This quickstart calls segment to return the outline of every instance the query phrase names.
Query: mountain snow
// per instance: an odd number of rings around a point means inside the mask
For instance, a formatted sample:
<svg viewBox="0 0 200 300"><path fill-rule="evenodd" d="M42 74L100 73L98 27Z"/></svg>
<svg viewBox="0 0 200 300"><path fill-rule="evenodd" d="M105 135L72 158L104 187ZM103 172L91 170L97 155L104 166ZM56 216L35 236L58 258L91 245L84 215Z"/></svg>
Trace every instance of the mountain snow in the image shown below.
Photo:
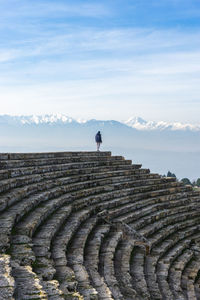
<svg viewBox="0 0 200 300"><path fill-rule="evenodd" d="M185 123L185 124L178 122L169 123L167 122L161 121L157 122L153 121L147 121L139 117L135 117L131 118L127 119L129 120L122 122L125 124L128 126L129 126L138 130L160 130L158 131L165 130L174 130L172 131L179 130L185 130L196 131L200 131L200 126L199 124L193 125L195 124L191 124Z"/></svg>
<svg viewBox="0 0 200 300"><path fill-rule="evenodd" d="M50 124L54 125L55 124L63 124L76 123L83 124L89 122L101 122L102 124L108 122L111 124L120 123L116 121L112 120L108 121L101 121L93 119L93 120L78 119L74 119L63 114L47 114L43 115L38 115L20 116L0 115L0 123L12 125L23 125L27 124L29 125ZM139 117L132 117L125 121L122 121L121 123L138 130L147 131L161 131L165 130L180 131L200 131L200 124L194 124L175 122L169 122L161 121L157 122L153 121L147 121Z"/></svg>

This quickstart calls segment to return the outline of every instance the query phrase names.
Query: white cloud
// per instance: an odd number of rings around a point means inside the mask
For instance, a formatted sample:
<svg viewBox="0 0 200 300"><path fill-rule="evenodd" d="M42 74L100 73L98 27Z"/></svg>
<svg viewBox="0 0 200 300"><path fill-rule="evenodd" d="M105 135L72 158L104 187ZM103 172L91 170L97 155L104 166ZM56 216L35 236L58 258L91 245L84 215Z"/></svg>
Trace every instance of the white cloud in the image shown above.
<svg viewBox="0 0 200 300"><path fill-rule="evenodd" d="M71 27L66 23L46 28L35 23L29 23L28 28L16 27L17 36L7 41L0 49L0 97L2 113L16 113L21 114L61 112L79 118L99 118L118 119L127 118L131 113L146 116L150 113L154 119L156 114L168 114L168 118L173 118L177 116L182 119L186 117L196 119L198 114L200 89L199 84L200 69L199 65L200 57L199 47L200 43L200 31L163 30L135 28L100 29L89 27ZM188 101L194 103L191 109L189 106ZM100 9L97 5L92 8ZM58 4L57 11L61 9ZM77 10L82 9L76 5Z"/></svg>
<svg viewBox="0 0 200 300"><path fill-rule="evenodd" d="M49 0L41 1L43 0L28 1L14 0L8 1L10 2L1 1L2 7L0 15L4 20L7 18L15 18L17 19L25 17L28 18L32 18L43 17L51 19L59 16L60 17L65 16L72 17L76 16L81 17L91 17L96 18L110 14L108 7L100 3L96 3L96 4L91 1L76 1L76 3L71 3L64 1L59 0L55 2Z"/></svg>

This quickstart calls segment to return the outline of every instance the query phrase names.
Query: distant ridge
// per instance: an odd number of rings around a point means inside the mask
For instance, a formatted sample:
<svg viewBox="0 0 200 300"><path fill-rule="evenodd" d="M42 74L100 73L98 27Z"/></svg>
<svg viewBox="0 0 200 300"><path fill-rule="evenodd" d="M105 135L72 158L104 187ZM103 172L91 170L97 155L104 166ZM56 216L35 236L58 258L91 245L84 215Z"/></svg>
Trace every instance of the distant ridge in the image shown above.
<svg viewBox="0 0 200 300"><path fill-rule="evenodd" d="M147 121L139 117L132 117L134 118L130 118L126 121L124 123L129 126L138 130L183 130L200 131L200 124L195 124L197 125L187 123L173 122L167 122L161 121L157 122L153 121Z"/></svg>
<svg viewBox="0 0 200 300"><path fill-rule="evenodd" d="M89 124L93 123L100 124L108 123L113 125L117 123L123 125L142 131L161 131L165 130L174 131L200 131L200 124L193 124L187 123L173 122L157 121L159 122L151 121L147 121L139 117L132 117L127 120L121 122L113 120L98 120L94 119L90 120L80 119L75 119L68 116L64 114L46 114L44 115L31 115L27 116L23 115L19 116L4 115L0 115L0 124L19 125L36 125L47 124L51 125L62 124L62 125L69 124Z"/></svg>
<svg viewBox="0 0 200 300"><path fill-rule="evenodd" d="M101 150L110 150L115 154L122 154L136 162L143 161L144 166L148 166L152 170L161 174L166 174L169 170L174 173L179 178L187 177L191 180L196 179L200 177L200 164L199 160L200 150L200 125L147 121L141 118L137 117L121 122L113 120L98 120L94 119L88 120L77 120L63 114L49 114L45 115L17 116L4 115L0 115L0 152L18 152L69 151L96 150L94 136L99 129L102 133L103 142Z"/></svg>

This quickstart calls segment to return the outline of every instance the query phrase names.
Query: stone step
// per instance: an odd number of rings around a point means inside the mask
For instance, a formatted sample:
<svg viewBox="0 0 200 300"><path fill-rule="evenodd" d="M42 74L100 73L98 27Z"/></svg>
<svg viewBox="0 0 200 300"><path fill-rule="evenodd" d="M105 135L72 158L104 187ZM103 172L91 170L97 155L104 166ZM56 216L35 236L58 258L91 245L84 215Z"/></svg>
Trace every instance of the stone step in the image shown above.
<svg viewBox="0 0 200 300"><path fill-rule="evenodd" d="M70 246L67 249L67 257L68 265L73 269L75 276L76 279L78 283L77 286L77 290L83 295L85 299L90 299L90 297L95 298L95 294L98 300L98 293L92 286L86 269L84 265L84 250L87 238L90 233L95 225L97 224L98 218L94 216L85 221L77 230L76 234L75 234L70 242Z"/></svg>
<svg viewBox="0 0 200 300"><path fill-rule="evenodd" d="M196 235L194 234L196 230L196 228L192 228L194 229L190 229L189 234L186 238L180 240L167 251L167 254L162 254L162 257L158 260L156 268L157 279L159 286L160 289L163 296L164 297L169 300L173 299L173 295L171 290L170 289L168 280L169 272L172 263L185 249L189 248L192 239L194 239Z"/></svg>
<svg viewBox="0 0 200 300"><path fill-rule="evenodd" d="M66 209L69 210L68 206L63 208L64 207L58 208L65 203L66 199L61 197L62 198L54 199L51 201L45 202L27 215L24 219L15 226L15 241L17 235L27 236L32 237L35 231L42 222L52 214L52 219L56 218L57 223L64 214ZM97 209L101 210L108 209L114 207L122 202L130 201L130 197L125 197L128 199L115 199L112 201L104 201L96 205L90 205L90 209L96 211ZM14 246L15 250L17 254L18 259L26 259L26 263L28 258L24 251L24 244L21 250L22 253L19 252L19 247ZM44 235L45 238L50 238L48 233L51 226L50 227L49 223L51 219L46 222L43 227L40 231L45 232ZM42 244L44 240L41 236L41 238ZM32 260L32 258L29 252L28 253ZM54 213L57 208L59 210ZM46 245L44 242L44 246L46 249ZM51 232L54 232L52 228ZM55 216L58 214L57 218ZM49 240L48 244L51 242ZM47 226L47 232L46 228ZM27 242L30 243L30 241ZM71 206L70 209L71 211ZM18 244L18 239L17 242ZM16 245L16 240L15 243Z"/></svg>
<svg viewBox="0 0 200 300"><path fill-rule="evenodd" d="M143 233L144 231L144 227L146 227L148 225L155 224L156 221L158 225L158 227L156 227L157 231L159 226L163 224L161 222L166 219L167 222L170 222L170 218L173 218L175 221L177 217L178 219L179 214L185 212L186 215L189 210L191 218L194 215L196 215L196 212L194 206L191 204L186 207L184 206L174 208L173 210L169 209L163 209L162 211L158 211L154 213L151 214L151 213L144 217L137 220L133 222L132 219L134 219L134 216L131 217L129 214L127 217L128 222L130 222L132 226L135 230L139 230L141 232L143 227ZM122 219L125 220L125 217Z"/></svg>
<svg viewBox="0 0 200 300"><path fill-rule="evenodd" d="M141 199L143 199L151 197L152 192L155 197L155 191L151 192L153 191L143 193L142 191L141 191L143 187L145 191L147 189L152 189L152 190L157 187L154 185L150 186L138 187L133 187L120 189L118 184L114 186L116 187L112 187L110 184L108 187L108 191L104 193L105 192L102 192L98 195L85 197L83 203L83 199L77 200L74 204L75 209L79 209L84 206L84 202L88 205L101 203L102 201L111 200L114 198L120 198L128 196L129 198L131 195L131 201L138 201ZM172 188L170 191L171 193L175 193L176 189L180 192L185 190L185 189L184 185L180 187L175 188L177 189ZM159 190L157 194L160 195L164 195L166 194L166 189L162 189L164 190ZM132 183L128 183L124 186L132 185ZM117 186L119 190L114 190ZM163 188L163 184L159 186ZM167 193L168 194L169 194L169 190L168 188ZM110 188L110 193L109 191Z"/></svg>
<svg viewBox="0 0 200 300"><path fill-rule="evenodd" d="M161 255L163 256L166 251L169 251L169 249L175 246L177 242L181 239L187 239L187 237L195 233L196 229L195 225L194 227L186 229L181 232L181 231L176 232L167 239L163 241L162 245L158 247L151 250L151 257L146 257L145 260L145 275L148 287L151 294L151 296L155 297L154 293L162 299L163 296L162 291L163 286L164 286L166 299L173 299L173 297L165 280L163 283L162 281L163 285L162 287L161 280L163 278L156 273L159 272L157 264L159 259ZM184 243L183 248L185 245Z"/></svg>
<svg viewBox="0 0 200 300"><path fill-rule="evenodd" d="M30 211L35 207L44 201L45 203L49 198L49 200L57 195L49 192L44 192L44 193L32 196L33 197L26 198L10 208L9 211L4 212L1 216L0 224L1 230L0 237L1 235L1 249L6 248L9 244L9 237L12 229L15 223L19 221L24 215ZM113 199L111 198L118 196L118 191L113 192L113 191L109 192L111 187L108 187L108 192L105 193L106 189L104 187L100 189L94 188L96 189L91 189L85 190L80 193L79 191L72 194L65 194L59 197L59 202L60 200L63 204L63 200L69 203L81 197L80 201L81 203L81 207L87 206L90 201L96 199L96 202L103 200ZM124 195L130 194L131 190L129 189L124 191ZM83 196L87 196L88 193L89 197L82 199ZM97 196L93 195L96 190ZM101 194L103 190L104 194ZM80 200L76 200L77 203Z"/></svg>
<svg viewBox="0 0 200 300"><path fill-rule="evenodd" d="M145 268L144 266L144 256L141 252L141 251L134 253L134 250L133 252L133 257L132 259L133 263L131 264L133 271L132 271L134 283L135 281L137 285L137 277L138 279L139 284L142 282L142 285L139 287L143 290L145 283L141 280L144 280L144 273L146 268L146 270L147 274L151 274L151 279L150 277L149 284L153 287L154 293L155 291L155 286L157 286L157 294L159 294L160 293L159 288L164 291L163 295L164 299L173 299L173 297L169 290L169 289L165 284L164 286L164 282L160 283L164 276L167 277L168 273L163 274L163 268L161 272L158 264L157 269L155 272L156 265L156 261L154 257L153 264L152 266L151 264L152 258L148 257L146 257L146 262L147 266ZM179 246L175 245L172 249L171 256L168 252L168 255L164 257L161 261L163 260L163 262L162 266L167 266L167 256L169 260L175 259L175 256L179 254L176 250L176 248L179 252L183 250L184 246L189 244L190 240L186 240L188 237L185 238L186 242L187 241L186 244L182 243L182 249L180 244ZM190 231L188 230L187 234L191 234L196 231L196 227L194 226ZM158 252L162 254L163 257L164 250L160 246L160 251ZM157 274L158 278L158 280L157 281L154 274ZM158 289L157 282L159 283L159 287ZM142 294L142 291L139 293ZM173 242L173 237L172 240ZM179 298L174 298L177 299Z"/></svg>
<svg viewBox="0 0 200 300"><path fill-rule="evenodd" d="M24 200L19 202L19 204L13 205L9 210L5 212L1 215L2 219L0 221L0 226L3 230L4 238L2 234L2 240L1 247L3 248L7 246L8 241L10 233L15 222L20 220L22 216L43 201L47 201L47 200L52 198L59 197L59 195L66 194L62 196L70 202L74 199L85 197L87 194L91 195L113 191L115 190L120 191L120 195L123 191L122 186L124 189L136 184L135 182L128 182L117 184L104 185L99 187L91 188L86 189L86 186L90 187L93 183L92 182L88 181L90 182L82 183L78 184L79 187L82 186L82 190L75 192L71 192L77 189L77 184L68 185L55 188L45 192L40 193L24 199ZM141 191L142 187L134 188L134 192ZM83 208L84 205L88 205L88 202L84 202L83 200L80 200ZM157 185L152 185L153 188L157 187ZM97 181L93 184L97 185ZM19 198L21 195L19 192ZM9 198L13 201L13 198ZM174 184L173 182L169 184ZM87 198L84 200L87 201ZM130 193L130 189L128 192ZM166 184L163 185L166 186ZM146 189L146 187L143 188Z"/></svg>
<svg viewBox="0 0 200 300"><path fill-rule="evenodd" d="M195 280L199 272L200 268L200 256L198 252L198 255L196 254L193 256L186 266L182 274L181 284L184 294L185 292L186 299L196 300L195 285Z"/></svg>
<svg viewBox="0 0 200 300"><path fill-rule="evenodd" d="M145 259L145 267L144 265L146 284L147 282L148 291L150 295L151 298L150 299L160 300L164 299L163 298L160 291L156 278L155 267L155 257L151 256L146 256Z"/></svg>
<svg viewBox="0 0 200 300"><path fill-rule="evenodd" d="M48 297L42 286L40 281L36 274L33 272L31 266L21 266L18 264L13 262L12 265L12 270L13 276L15 280L16 285L15 288L15 299L18 300L26 300L24 299L31 300L35 299L42 300L46 300L49 298Z"/></svg>
<svg viewBox="0 0 200 300"><path fill-rule="evenodd" d="M190 226L190 224L197 223L198 214L194 212L189 212L187 213L175 214L160 220L154 222L154 224L150 224L140 229L138 229L139 233L147 237L151 244L151 247L154 248L157 244L162 243L162 242L168 235L169 234L173 233L173 232L185 227Z"/></svg>
<svg viewBox="0 0 200 300"><path fill-rule="evenodd" d="M3 169L23 168L28 167L53 165L64 164L69 164L87 162L94 162L96 161L101 162L124 161L124 158L121 156L112 156L108 157L104 156L84 156L81 156L77 157L63 157L47 159L42 158L38 159L16 160L4 160L0 161L0 168ZM131 162L130 159L129 162Z"/></svg>
<svg viewBox="0 0 200 300"><path fill-rule="evenodd" d="M48 206L48 202L47 201L41 206L37 208L36 212L32 212L34 213L30 215L28 223L29 222L30 224L34 223L34 224L36 223L31 221L34 221L34 214L35 214L37 219L41 221L42 221L42 218L40 218L40 215L45 217L45 214L48 213L50 214L56 207L57 199L55 199L55 205L52 206L50 202L50 206ZM128 179L132 180L132 179L131 175L130 177L113 177L111 181L109 182L117 182L124 181L128 182ZM21 226L22 229L29 230L29 226L26 220L26 223L23 222ZM95 184L99 182L103 185L105 181L101 180L100 182L99 180L95 182ZM61 206L62 204L64 202L61 202ZM37 213L37 209L38 211L40 213ZM15 227L18 228L18 227L19 226ZM106 182L107 184L107 179Z"/></svg>
<svg viewBox="0 0 200 300"><path fill-rule="evenodd" d="M14 300L15 281L11 274L10 255L0 254L0 299Z"/></svg>
<svg viewBox="0 0 200 300"><path fill-rule="evenodd" d="M49 160L50 159L23 161L25 160L19 161L21 160L14 161L16 160L10 161L1 161L0 164L1 169L8 169L11 173L13 172L17 172L19 168L20 169L26 170L42 168L47 167L56 166L56 167L64 165L68 166L68 168L82 168L82 167L94 165L95 166L101 165L105 166L116 165L131 165L133 161L129 160L125 160L121 157L116 159L117 158L110 156L112 157L106 158L108 157L94 158L90 158L84 159L80 158L74 159L60 158L56 158Z"/></svg>
<svg viewBox="0 0 200 300"><path fill-rule="evenodd" d="M0 153L0 160L18 160L35 159L39 159L44 158L49 159L53 158L66 157L77 157L81 156L82 157L95 156L99 157L106 156L111 156L111 152L107 151L103 151L99 152L95 151L80 151L78 152L75 151L71 152L44 152L36 153L38 152L30 153Z"/></svg>
<svg viewBox="0 0 200 300"><path fill-rule="evenodd" d="M126 238L119 242L118 246L117 244L114 260L115 274L117 280L119 284L120 289L125 299L133 299L133 295L137 295L134 297L140 299L141 296L143 300L150 299L147 297L148 291L146 294L145 289L145 285L142 285L142 289L138 289L139 285L137 283L137 279L133 275L131 271L131 261L133 249L137 248L138 247L134 247L135 241L135 240L130 238ZM137 270L137 266L134 261L134 269ZM140 247L139 251L143 251ZM146 283L145 280L144 283Z"/></svg>
<svg viewBox="0 0 200 300"><path fill-rule="evenodd" d="M176 193L169 195L165 195L149 198L144 197L145 194L143 194L143 197L138 197L138 194L134 195L134 194L127 197L119 198L119 205L114 206L114 208L109 210L109 217L112 218L116 218L121 215L125 210L125 213L128 208L129 210L129 206L134 208L134 207L138 210L144 208L145 208L150 205L158 204L159 202L159 205L169 205L169 201L173 208L175 206L178 204L183 204L187 205L187 204L192 202L192 198L187 198L186 194L187 193L184 192L180 193ZM153 232L156 230L151 230L153 227L153 225L149 225L149 228L147 228L147 232ZM145 234L145 230L144 233L142 229L141 230L141 234ZM195 198L195 202L199 200L199 198Z"/></svg>
<svg viewBox="0 0 200 300"><path fill-rule="evenodd" d="M190 203L188 199L183 199L179 200L179 199L169 203L168 201L164 202L165 201L161 202L156 198L148 198L150 199L141 200L133 203L129 200L130 203L123 202L123 204L118 207L109 210L109 216L113 217L115 221L123 222L123 218L127 219L127 215L131 215L131 221L137 220L144 217L149 214L158 211L162 212L162 209L169 209L171 206L171 209L183 206L185 206L186 203Z"/></svg>
<svg viewBox="0 0 200 300"><path fill-rule="evenodd" d="M68 189L75 187L76 191L79 187L82 188L87 188L88 184L101 185L115 183L117 184L121 181L128 181L135 180L135 176L111 176L107 177L105 172L103 176L97 179L95 176L88 176L82 177L78 176L72 177L67 177L55 179L48 180L30 184L22 187L16 188L12 191L7 192L2 195L0 201L0 211L3 211L14 203L23 199L23 198L33 194L33 193L40 192L44 190L46 191L56 187L62 187L67 185ZM153 178L147 179L147 183L149 179L151 184L154 179L157 183L162 182L159 178L151 179ZM145 183L145 180L141 180L140 177L135 183L139 185ZM85 177L86 181L83 181ZM92 180L87 180L88 178Z"/></svg>
<svg viewBox="0 0 200 300"><path fill-rule="evenodd" d="M26 235L30 237L32 237L35 232L40 225L53 213L54 215L57 214L60 216L60 210L62 216L62 209L64 213L70 213L72 208L70 205L65 206L60 209L59 209L63 203L64 204L64 199L62 199L63 201L59 201L59 198L50 201L41 205L31 212L20 222L16 225L15 226L15 232L19 235ZM53 230L53 226L49 229Z"/></svg>
<svg viewBox="0 0 200 300"><path fill-rule="evenodd" d="M3 194L1 199L5 199L5 203L7 198L8 199L12 197L13 201L7 201L7 206L13 203L16 195L16 198L20 196L19 200L35 192L49 189L59 186L64 186L68 185L70 188L74 185L82 187L87 188L88 184L91 183L97 186L100 185L106 185L115 183L117 186L121 183L134 181L135 186L152 185L163 183L170 183L172 180L165 180L158 178L153 178L135 179L135 175L123 176L105 176L108 174L104 173L102 176L98 176L96 179L95 176L87 176L79 177L81 176L67 177L61 178L48 180L35 183L16 188ZM2 201L2 210L4 204ZM171 183L174 184L174 182Z"/></svg>
<svg viewBox="0 0 200 300"><path fill-rule="evenodd" d="M44 193L44 199L39 195L33 198L28 198L16 205L16 208L12 207L9 212L5 214L5 213L1 215L1 221L0 219L1 229L1 248L3 249L7 247L9 242L9 236L15 222L20 220L23 215L29 211L35 206L42 202L40 201L45 201L49 198L48 193ZM76 202L82 202L78 207L85 207L89 204L92 204L91 199L93 202L93 204L103 200L103 201L111 199L114 197L118 198L119 194L119 191L114 192L110 192L110 186L99 189L95 188L95 192L99 195L95 195L92 189L85 190L80 194L79 192L67 195L60 196L62 202L63 197L69 204L70 202L77 198ZM130 195L132 190L130 189L120 191L120 196ZM81 197L79 196L84 197L84 201L80 199L80 200L77 199ZM57 195L50 193L51 198ZM85 197L88 194L93 194L93 196ZM108 190L106 193L102 193L107 189ZM145 196L142 193L140 196L141 197ZM74 205L75 207L78 204Z"/></svg>
<svg viewBox="0 0 200 300"><path fill-rule="evenodd" d="M200 278L199 273L200 275L200 271L199 269L197 276L195 280L195 284L194 288L195 288L196 299L200 299Z"/></svg>
<svg viewBox="0 0 200 300"><path fill-rule="evenodd" d="M68 178L69 182L83 181L90 180L120 176L131 176L137 180L142 178L143 180L148 179L158 179L161 177L157 174L153 174L145 173L143 172L148 170L146 169L142 169L136 170L138 169L122 170L112 170L112 168L94 168L97 170L90 169L83 170L82 174L80 174L79 170L61 171L51 172L42 174L30 175L13 178L5 179L0 181L0 193L7 192L5 191L10 191L15 188L21 187L32 184L37 183L37 184L46 180L50 180L54 179L58 180L62 178Z"/></svg>
<svg viewBox="0 0 200 300"><path fill-rule="evenodd" d="M99 274L98 267L100 262L99 261L99 253L102 241L104 236L108 233L110 229L110 225L108 224L100 224L98 227L94 228L87 241L84 251L84 264L91 280L92 284L95 288L98 293L99 299L111 300L115 299L112 294L110 290L105 282L103 277Z"/></svg>
<svg viewBox="0 0 200 300"><path fill-rule="evenodd" d="M124 297L121 290L118 282L115 275L114 264L114 256L117 245L122 238L123 234L123 232L119 229L120 230L115 230L111 228L109 234L105 236L103 241L102 241L99 253L99 272L100 274L104 279L114 298L115 299L124 299ZM136 293L134 290L135 294L132 295L134 300Z"/></svg>
<svg viewBox="0 0 200 300"><path fill-rule="evenodd" d="M103 165L87 167L79 169L77 168L72 168L70 169L68 164L63 164L65 165L57 165L38 167L26 168L22 168L21 173L19 169L7 170L0 170L0 180L20 178L26 176L32 177L36 176L40 176L48 178L48 174L55 174L55 176L60 173L62 178L62 174L67 175L65 176L74 175L89 174L93 173L111 171L134 171L136 175L137 174L150 174L150 170L149 169L139 168L138 165L124 165L118 164L105 166Z"/></svg>
<svg viewBox="0 0 200 300"><path fill-rule="evenodd" d="M23 221L18 223L15 227L15 235L13 236L11 241L12 257L21 264L31 264L35 259L35 254L38 254L39 250L43 255L43 256L48 258L51 254L49 253L51 240L57 231L71 212L71 206L67 205L60 208L56 207L58 204L53 201L49 205L45 206L45 211L40 207L27 216ZM45 220L44 230L39 230L38 227ZM29 239L35 234L36 228L40 231L35 235L33 240ZM53 211L53 218L50 218L50 215ZM34 254L32 248L32 242L34 247L33 246ZM37 264L42 264L37 261ZM49 280L53 278L46 278Z"/></svg>
<svg viewBox="0 0 200 300"><path fill-rule="evenodd" d="M44 281L42 282L43 288L47 295L48 299L49 300L63 300L65 296L64 296L63 292L59 289L59 282L58 284L57 280L50 280L48 281ZM68 298L71 299L69 298L73 299L69 292Z"/></svg>
<svg viewBox="0 0 200 300"><path fill-rule="evenodd" d="M12 273L8 266L9 279L15 280L15 293L9 299L43 299L58 300L64 299L137 300L160 299L173 300L198 299L200 294L199 245L200 241L199 224L200 192L179 183L173 178L163 178L157 174L151 174L148 169L141 169L141 165L132 165L130 161L120 156L112 157L110 152L61 152L57 153L30 153L26 154L8 153L0 154L0 169L0 257L4 251L11 256ZM136 246L135 241L140 235L147 238L150 245L150 253L147 257L144 245ZM124 230L128 227L133 228L133 233ZM0 280L2 275L0 259ZM9 293L9 287L5 289Z"/></svg>
<svg viewBox="0 0 200 300"><path fill-rule="evenodd" d="M189 249L185 249L184 251L173 264L169 272L169 285L175 299L180 300L186 300L186 296L185 296L181 287L181 281L182 273L184 269L193 256L193 251Z"/></svg>
<svg viewBox="0 0 200 300"><path fill-rule="evenodd" d="M130 251L130 255L129 253L130 261L130 274L132 278L132 283L133 287L142 298L142 299L146 300L151 299L150 293L149 293L145 277L145 268L144 270L145 255L144 250L142 251L141 247L138 247L136 246L131 248Z"/></svg>
<svg viewBox="0 0 200 300"><path fill-rule="evenodd" d="M51 257L53 260L53 264L56 271L55 275L60 284L60 288L64 294L68 294L69 291L76 291L77 282L75 278L75 275L72 269L68 265L66 254L66 250L69 242L79 227L81 223L85 221L90 215L90 210L81 210L83 211L73 213L67 220L62 229L58 233L55 237L51 244Z"/></svg>
<svg viewBox="0 0 200 300"><path fill-rule="evenodd" d="M148 257L148 255L145 259L145 266L144 268L145 272L145 276L149 292L150 292L152 298L155 299L163 299L162 295L160 292L160 290L157 281L155 269L157 260L157 257L155 260L155 257ZM181 215L178 215L181 221L184 223L184 222L190 214L185 213ZM158 244L158 253L163 253L164 250ZM149 243L152 244L151 239L149 240L148 235L146 235L147 239L151 242ZM155 248L152 246L151 245L152 248L151 252L154 251L155 253ZM166 233L168 229L168 227L167 226L165 229ZM196 217L198 214L198 212L196 212ZM174 220L175 220L178 218L176 217ZM164 242L165 244L165 239Z"/></svg>
<svg viewBox="0 0 200 300"><path fill-rule="evenodd" d="M82 183L76 184L67 185L63 186L59 186L48 191L39 194L34 196L34 195L25 199L21 201L19 205L17 205L17 209L19 212L19 207L22 206L24 200L25 202L25 207L27 207L27 201L31 202L31 205L29 210L34 207L34 202L39 203L43 200L41 199L44 198L45 202L50 196L50 198L55 197L68 192L72 192L73 190L77 190L77 187L82 187L83 191L83 195L81 191L79 192L82 197L86 192L86 187L90 187L94 184L96 186L98 182L102 184L101 180L97 181L90 181ZM94 193L98 192L97 193L108 190L108 191L122 188L122 185L116 184L112 184L114 185L109 185L97 187L94 188ZM19 201L20 198L23 198L24 194L24 190L18 190L18 194L17 192L18 197L17 199L11 198L14 197L11 192L10 196L6 198L10 205L15 201ZM16 214L16 210L14 204L10 210L12 212L8 215L12 218L12 224L14 224ZM126 187L134 184L131 182L126 182L122 184ZM5 212L2 219L6 220L6 212ZM1 227L5 225L1 224ZM45 189L45 186L42 188ZM9 206L8 204L7 202L7 206ZM19 214L18 212L18 216L19 218ZM91 191L93 191L92 188ZM11 203L9 202L12 201Z"/></svg>
<svg viewBox="0 0 200 300"><path fill-rule="evenodd" d="M96 160L98 161L87 162L75 163L59 164L39 166L15 168L7 170L3 170L4 177L7 171L7 174L8 178L13 178L26 175L42 174L44 173L56 171L62 171L77 170L77 169L81 171L83 169L102 167L114 167L117 169L140 169L142 165L131 164L131 161L124 160L108 161L100 161Z"/></svg>
<svg viewBox="0 0 200 300"><path fill-rule="evenodd" d="M9 177L9 173L11 173L7 170L0 170L0 180L8 179Z"/></svg>

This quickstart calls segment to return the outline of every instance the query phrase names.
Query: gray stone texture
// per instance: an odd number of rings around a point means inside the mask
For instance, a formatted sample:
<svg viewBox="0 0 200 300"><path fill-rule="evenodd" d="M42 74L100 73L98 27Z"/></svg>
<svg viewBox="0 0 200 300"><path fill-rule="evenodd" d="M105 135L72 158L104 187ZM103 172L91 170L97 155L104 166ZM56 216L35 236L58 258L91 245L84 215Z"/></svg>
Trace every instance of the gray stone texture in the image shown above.
<svg viewBox="0 0 200 300"><path fill-rule="evenodd" d="M200 193L172 178L165 178L125 159L121 156L112 156L110 152L53 152L49 153L0 153L0 300L42 300L46 299L55 300L67 299L80 300L159 300L196 300L200 299Z"/></svg>

